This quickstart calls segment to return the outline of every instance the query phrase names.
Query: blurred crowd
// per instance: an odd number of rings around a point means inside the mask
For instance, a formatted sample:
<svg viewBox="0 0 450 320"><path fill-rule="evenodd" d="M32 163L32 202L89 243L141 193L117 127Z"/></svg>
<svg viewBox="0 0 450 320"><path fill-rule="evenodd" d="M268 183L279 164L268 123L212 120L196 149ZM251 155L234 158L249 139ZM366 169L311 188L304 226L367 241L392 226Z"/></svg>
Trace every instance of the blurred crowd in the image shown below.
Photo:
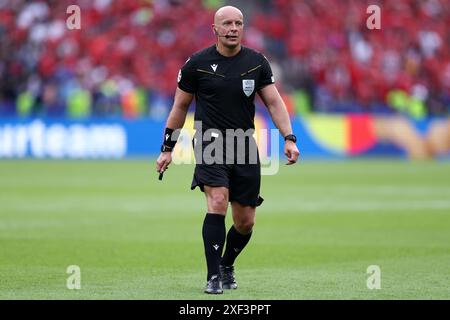
<svg viewBox="0 0 450 320"><path fill-rule="evenodd" d="M348 112L403 113L417 119L433 115L448 115L450 111L450 0L406 0L384 1L348 0L260 0L235 1L213 0L80 0L75 2L81 9L81 30L69 30L65 22L70 15L65 11L74 1L69 0L51 1L0 0L0 116L65 116L77 118L90 116L135 118L140 117L164 118L170 110L179 69L193 52L212 44L215 40L210 27L215 9L228 3L240 7L245 15L245 44L262 52L269 58L280 90L292 115L313 112ZM381 9L381 30L369 30L365 23L370 14L366 11L369 4L377 4Z"/></svg>

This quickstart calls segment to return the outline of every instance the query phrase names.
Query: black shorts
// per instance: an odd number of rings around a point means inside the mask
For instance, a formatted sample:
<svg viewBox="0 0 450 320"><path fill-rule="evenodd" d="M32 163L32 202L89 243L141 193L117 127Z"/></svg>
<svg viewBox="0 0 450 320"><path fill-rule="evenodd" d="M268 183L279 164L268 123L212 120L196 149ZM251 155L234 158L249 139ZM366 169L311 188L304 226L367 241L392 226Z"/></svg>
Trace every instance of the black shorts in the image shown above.
<svg viewBox="0 0 450 320"><path fill-rule="evenodd" d="M197 164L195 170L191 187L192 190L198 186L204 193L204 186L217 187L226 187L229 191L229 202L235 201L244 206L249 206L256 207L261 205L264 199L260 195L261 172L260 163L256 164Z"/></svg>

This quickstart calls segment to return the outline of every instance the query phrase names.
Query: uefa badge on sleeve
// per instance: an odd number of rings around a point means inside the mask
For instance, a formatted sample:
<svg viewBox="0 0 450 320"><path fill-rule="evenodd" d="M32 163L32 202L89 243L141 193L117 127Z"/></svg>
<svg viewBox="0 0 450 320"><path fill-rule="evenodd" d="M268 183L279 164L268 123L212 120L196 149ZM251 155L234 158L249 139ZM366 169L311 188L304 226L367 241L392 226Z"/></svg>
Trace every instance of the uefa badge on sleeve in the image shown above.
<svg viewBox="0 0 450 320"><path fill-rule="evenodd" d="M248 80L242 80L243 90L247 97L250 97L254 90L255 85L255 81L251 79L252 80L246 79Z"/></svg>

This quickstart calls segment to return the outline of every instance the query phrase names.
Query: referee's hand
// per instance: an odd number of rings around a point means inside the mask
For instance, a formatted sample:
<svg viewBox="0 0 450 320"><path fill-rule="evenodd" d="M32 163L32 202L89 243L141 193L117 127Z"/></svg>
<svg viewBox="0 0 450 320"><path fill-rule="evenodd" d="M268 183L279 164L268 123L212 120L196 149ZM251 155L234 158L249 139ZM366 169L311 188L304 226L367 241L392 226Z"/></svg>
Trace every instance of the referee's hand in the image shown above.
<svg viewBox="0 0 450 320"><path fill-rule="evenodd" d="M163 172L167 169L169 165L172 161L172 153L170 152L161 152L156 162L156 170L158 173L162 173Z"/></svg>
<svg viewBox="0 0 450 320"><path fill-rule="evenodd" d="M297 162L297 160L299 156L299 151L296 145L293 141L287 140L285 143L284 149L284 153L286 156L288 160L288 161L287 165L291 165Z"/></svg>

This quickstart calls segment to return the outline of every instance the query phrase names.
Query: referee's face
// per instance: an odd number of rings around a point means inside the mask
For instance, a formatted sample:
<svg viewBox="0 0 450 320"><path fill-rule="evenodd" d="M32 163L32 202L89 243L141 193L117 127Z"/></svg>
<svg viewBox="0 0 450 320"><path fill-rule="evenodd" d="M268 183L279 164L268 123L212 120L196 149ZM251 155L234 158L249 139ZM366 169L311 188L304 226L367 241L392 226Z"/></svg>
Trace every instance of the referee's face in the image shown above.
<svg viewBox="0 0 450 320"><path fill-rule="evenodd" d="M242 13L237 8L231 7L226 7L219 10L216 14L214 23L213 27L218 38L218 42L224 46L230 48L234 48L240 45L242 39L244 26Z"/></svg>

